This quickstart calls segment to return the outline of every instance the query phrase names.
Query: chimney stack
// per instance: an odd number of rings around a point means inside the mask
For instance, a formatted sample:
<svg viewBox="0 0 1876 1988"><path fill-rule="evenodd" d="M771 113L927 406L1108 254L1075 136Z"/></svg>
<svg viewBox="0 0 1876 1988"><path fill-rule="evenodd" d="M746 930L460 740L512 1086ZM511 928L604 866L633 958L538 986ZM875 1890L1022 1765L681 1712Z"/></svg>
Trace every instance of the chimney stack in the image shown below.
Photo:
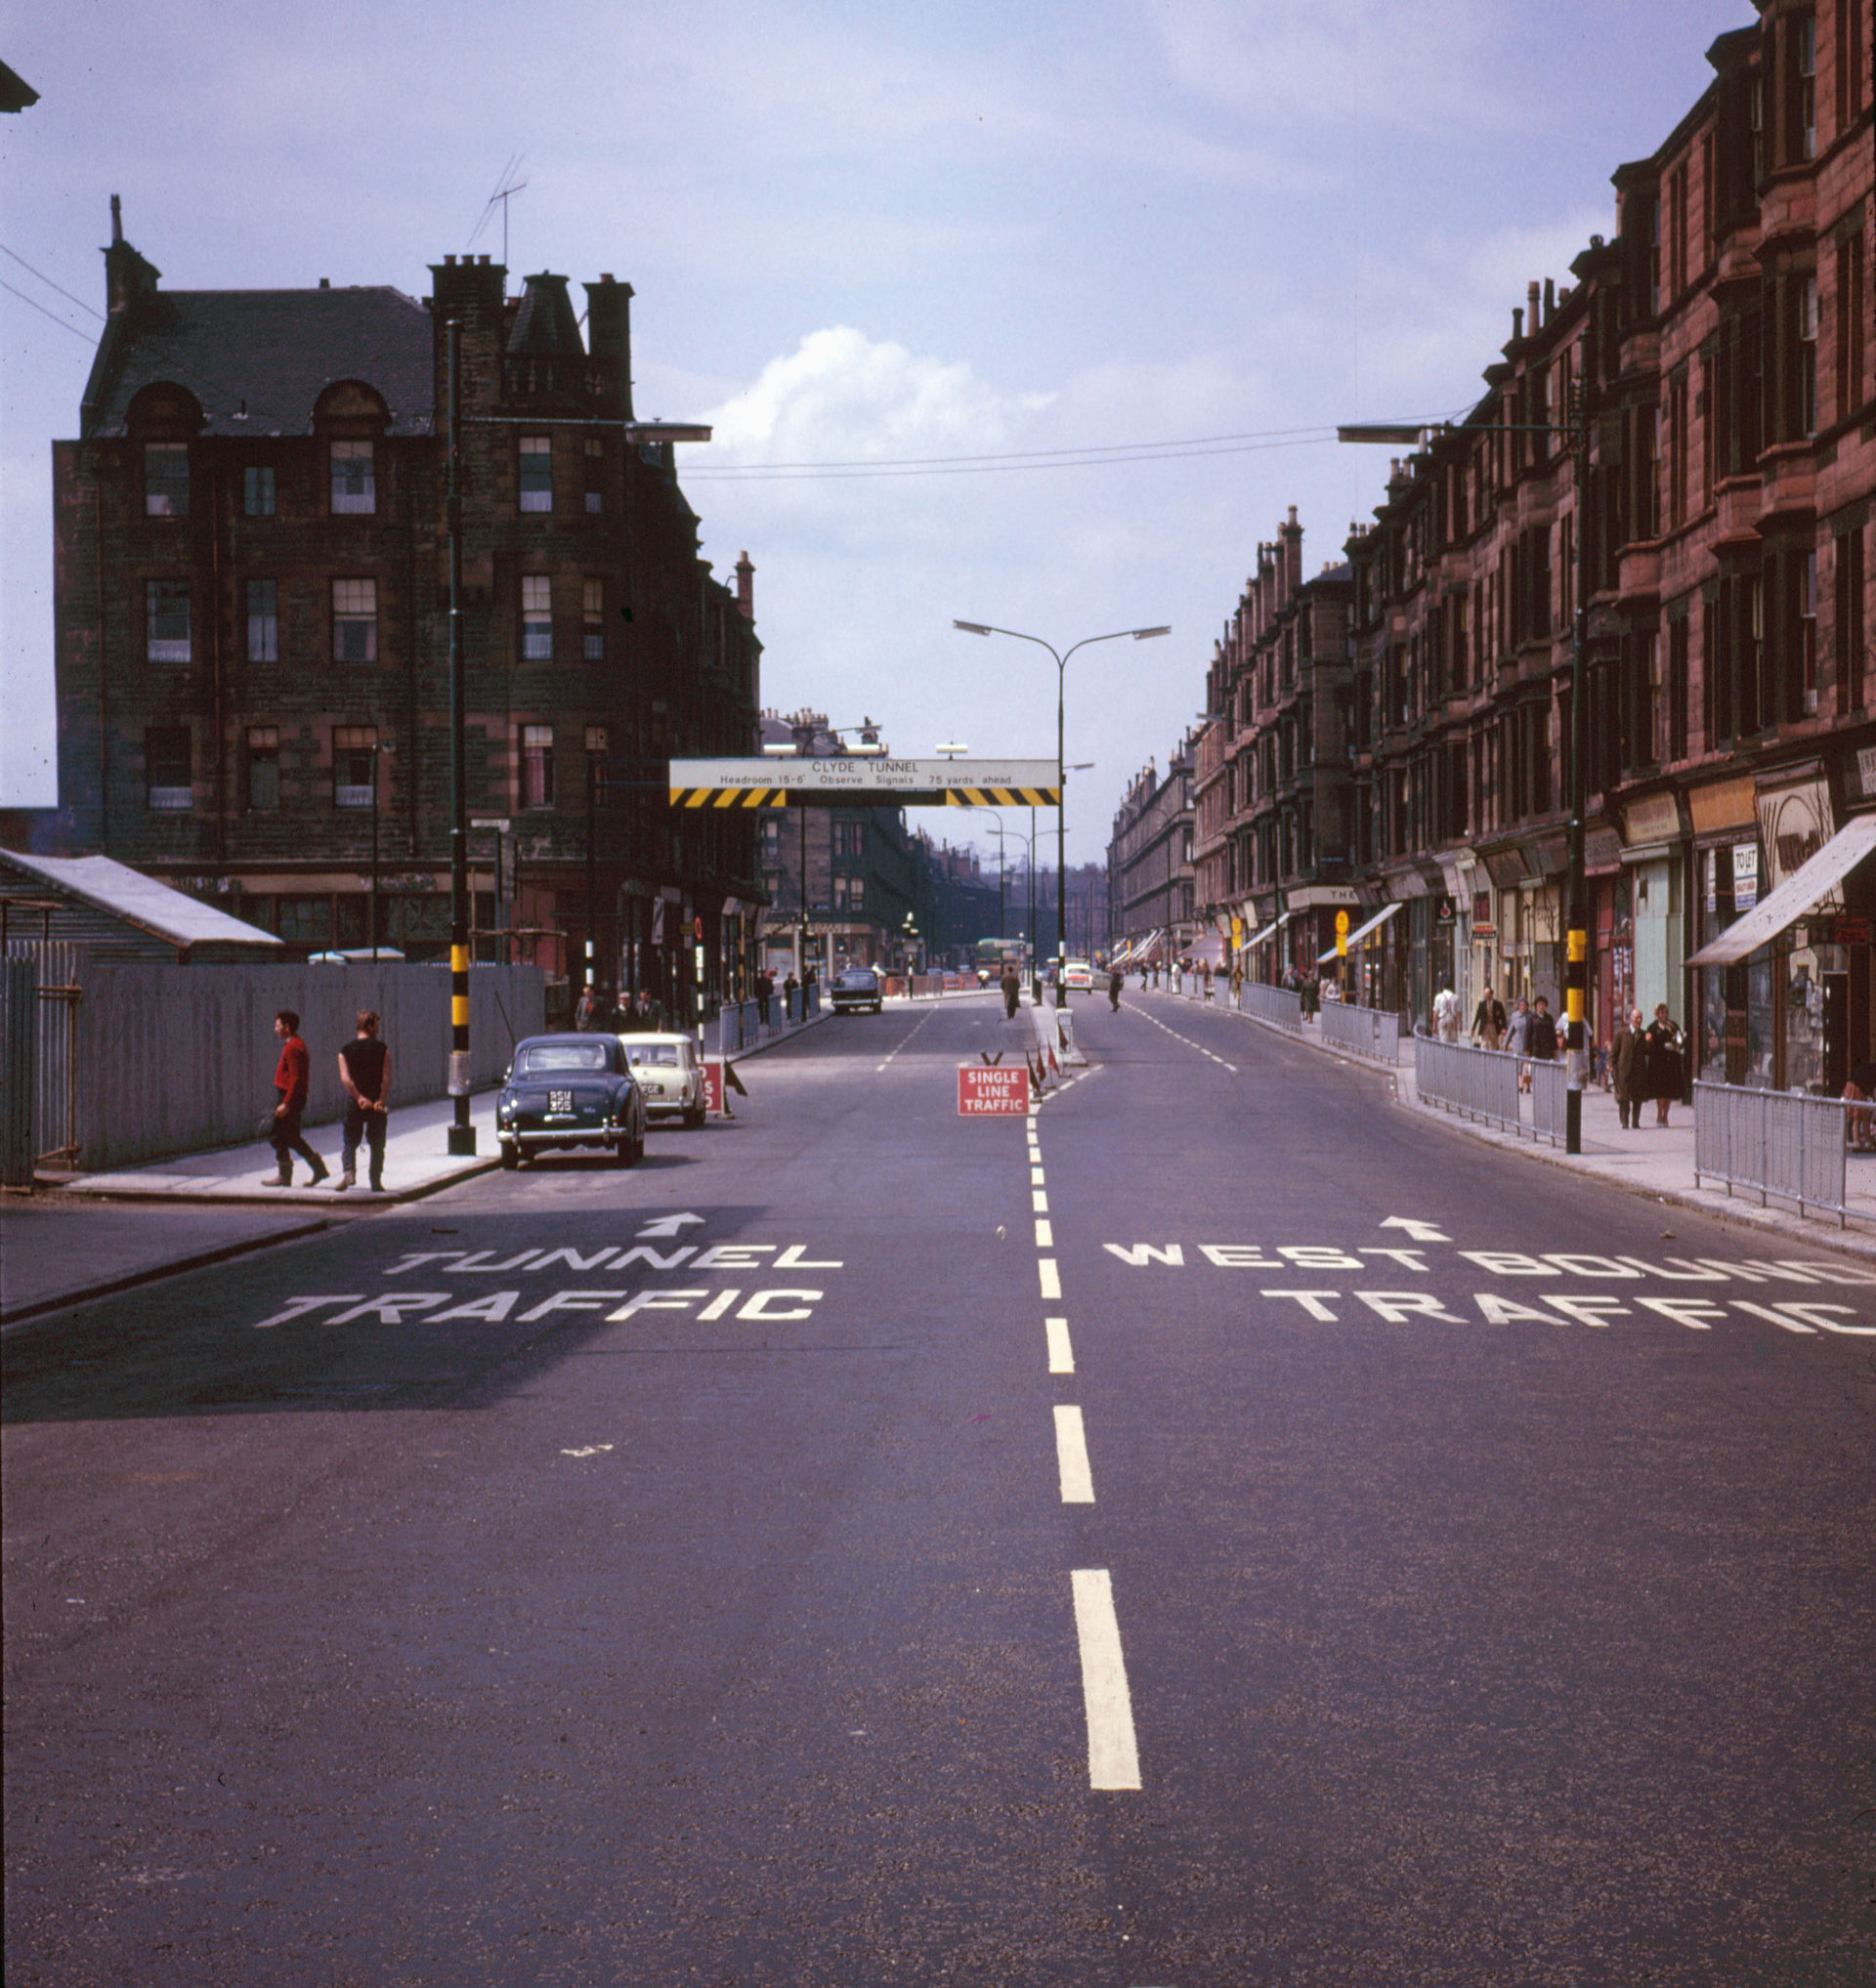
<svg viewBox="0 0 1876 1988"><path fill-rule="evenodd" d="M752 585L754 569L747 552L743 550L735 567L738 609L745 618L752 622L754 618Z"/></svg>

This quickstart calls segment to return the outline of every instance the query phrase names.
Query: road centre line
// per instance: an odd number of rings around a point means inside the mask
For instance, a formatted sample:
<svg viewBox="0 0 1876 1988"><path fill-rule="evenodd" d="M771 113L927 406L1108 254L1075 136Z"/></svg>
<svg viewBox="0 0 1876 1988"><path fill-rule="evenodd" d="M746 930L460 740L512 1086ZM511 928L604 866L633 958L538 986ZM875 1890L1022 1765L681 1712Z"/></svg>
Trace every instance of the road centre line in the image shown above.
<svg viewBox="0 0 1876 1988"><path fill-rule="evenodd" d="M1041 1258L1038 1265L1041 1295L1045 1301L1059 1301L1062 1294L1057 1262L1052 1258Z"/></svg>
<svg viewBox="0 0 1876 1988"><path fill-rule="evenodd" d="M1078 1405L1056 1405L1053 1413L1061 1502L1065 1503L1093 1504L1095 1500L1082 1410Z"/></svg>
<svg viewBox="0 0 1876 1988"><path fill-rule="evenodd" d="M1046 1213L1048 1209L1046 1193L1039 1186L1032 1190L1032 1211L1038 1213Z"/></svg>
<svg viewBox="0 0 1876 1988"><path fill-rule="evenodd" d="M1136 1010L1153 1025L1185 1046L1208 1058L1234 1075L1239 1074L1237 1066L1220 1057L1203 1045L1182 1035L1143 1010Z"/></svg>
<svg viewBox="0 0 1876 1988"><path fill-rule="evenodd" d="M1048 1353L1048 1372L1057 1375L1073 1375L1075 1370L1072 1346L1066 1317L1048 1316L1044 1320Z"/></svg>
<svg viewBox="0 0 1876 1988"><path fill-rule="evenodd" d="M1097 1790L1139 1790L1141 1783L1132 1711L1109 1572L1105 1569L1080 1569L1070 1575L1079 1642L1087 1731L1089 1786Z"/></svg>
<svg viewBox="0 0 1876 1988"><path fill-rule="evenodd" d="M1038 1218L1035 1223L1036 1235L1036 1244L1039 1248L1053 1248L1051 1224L1046 1218Z"/></svg>

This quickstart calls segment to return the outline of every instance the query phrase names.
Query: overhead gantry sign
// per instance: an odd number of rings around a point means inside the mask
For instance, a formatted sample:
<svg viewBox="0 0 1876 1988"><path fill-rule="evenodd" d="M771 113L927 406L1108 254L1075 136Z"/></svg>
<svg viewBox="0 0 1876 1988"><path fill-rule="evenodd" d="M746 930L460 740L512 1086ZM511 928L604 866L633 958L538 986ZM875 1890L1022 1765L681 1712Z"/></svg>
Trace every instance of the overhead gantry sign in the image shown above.
<svg viewBox="0 0 1876 1988"><path fill-rule="evenodd" d="M1053 760L901 759L859 755L834 757L672 760L669 765L669 804L689 810L785 807L958 806L1058 806L1061 792Z"/></svg>

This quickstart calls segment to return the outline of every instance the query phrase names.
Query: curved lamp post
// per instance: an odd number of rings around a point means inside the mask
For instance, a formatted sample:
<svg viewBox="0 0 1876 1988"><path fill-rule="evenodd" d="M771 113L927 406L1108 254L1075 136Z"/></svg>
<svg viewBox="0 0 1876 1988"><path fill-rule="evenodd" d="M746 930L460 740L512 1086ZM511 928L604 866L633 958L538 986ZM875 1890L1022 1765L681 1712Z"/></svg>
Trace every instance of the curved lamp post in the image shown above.
<svg viewBox="0 0 1876 1988"><path fill-rule="evenodd" d="M1031 642L1045 649L1056 661L1058 673L1057 745L1058 790L1058 867L1056 1007L1066 1006L1065 969L1066 948L1065 840L1065 667L1067 659L1082 647L1116 639L1145 640L1171 634L1171 624L1125 630L1085 638L1058 652L1051 644L1031 634L954 618L954 628L981 636L1001 635Z"/></svg>

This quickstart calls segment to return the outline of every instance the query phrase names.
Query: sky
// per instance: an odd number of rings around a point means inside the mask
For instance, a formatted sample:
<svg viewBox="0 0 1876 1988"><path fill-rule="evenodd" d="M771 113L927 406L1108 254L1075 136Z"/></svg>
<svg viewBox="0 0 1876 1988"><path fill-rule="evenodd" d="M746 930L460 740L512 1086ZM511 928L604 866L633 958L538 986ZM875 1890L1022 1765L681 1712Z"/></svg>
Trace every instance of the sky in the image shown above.
<svg viewBox="0 0 1876 1988"><path fill-rule="evenodd" d="M1567 280L1570 258L1613 225L1612 171L1656 149L1708 83L1711 41L1755 20L1750 0L457 0L459 4L34 0L9 11L0 53L42 96L0 133L0 806L55 803L50 444L71 435L102 317L110 194L122 194L125 233L177 289L390 284L420 297L444 253L504 250L496 186L525 182L506 205L511 289L535 271L630 280L639 416L713 423L713 443L680 449L680 474L717 576L752 559L765 705L878 724L894 752L1054 758L1057 670L1043 648L955 631L961 617L1069 645L1117 630L1171 623L1171 637L1084 648L1064 670L1069 788L1069 862L1099 861L1125 789L1150 758L1161 768L1200 711L1213 649L1264 542L1296 505L1313 575L1382 498L1386 449L1335 444L1336 423L1452 416L1473 404L1531 278ZM983 817L949 811L933 831L994 850Z"/></svg>

